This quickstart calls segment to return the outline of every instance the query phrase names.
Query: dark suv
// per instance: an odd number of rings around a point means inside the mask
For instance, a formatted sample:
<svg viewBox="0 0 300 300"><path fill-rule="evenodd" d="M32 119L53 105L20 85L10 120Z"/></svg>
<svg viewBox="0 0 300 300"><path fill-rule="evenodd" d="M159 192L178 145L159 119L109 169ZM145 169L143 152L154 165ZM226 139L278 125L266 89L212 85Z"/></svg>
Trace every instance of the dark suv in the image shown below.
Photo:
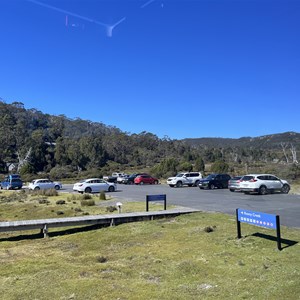
<svg viewBox="0 0 300 300"><path fill-rule="evenodd" d="M200 189L207 189L224 188L228 188L228 182L231 178L230 175L226 174L210 174L210 175L200 181L199 185L198 185Z"/></svg>

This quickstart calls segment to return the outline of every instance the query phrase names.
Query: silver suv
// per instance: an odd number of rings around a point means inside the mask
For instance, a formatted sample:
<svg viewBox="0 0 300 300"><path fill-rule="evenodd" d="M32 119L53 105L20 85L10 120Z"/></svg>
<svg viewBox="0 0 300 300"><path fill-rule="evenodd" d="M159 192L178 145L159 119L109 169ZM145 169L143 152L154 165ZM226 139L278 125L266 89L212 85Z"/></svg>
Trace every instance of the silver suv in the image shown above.
<svg viewBox="0 0 300 300"><path fill-rule="evenodd" d="M290 190L290 186L288 182L285 180L280 179L277 177L271 174L251 174L243 176L240 180L240 184L239 188L241 192L248 193L253 192L257 193L261 195L264 195L268 193L279 192L287 194Z"/></svg>
<svg viewBox="0 0 300 300"><path fill-rule="evenodd" d="M181 187L184 185L186 185L190 187L194 186L198 186L201 178L202 180L202 176L201 172L181 172L183 173L179 173L174 177L169 177L167 180L167 184L171 187Z"/></svg>

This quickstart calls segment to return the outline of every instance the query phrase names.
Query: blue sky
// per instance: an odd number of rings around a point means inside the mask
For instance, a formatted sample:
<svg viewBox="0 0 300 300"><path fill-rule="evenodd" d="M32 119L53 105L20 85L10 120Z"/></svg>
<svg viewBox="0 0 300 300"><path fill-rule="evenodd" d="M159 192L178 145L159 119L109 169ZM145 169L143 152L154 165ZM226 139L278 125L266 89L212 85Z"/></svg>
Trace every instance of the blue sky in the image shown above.
<svg viewBox="0 0 300 300"><path fill-rule="evenodd" d="M35 108L45 113L89 120L117 127L129 133L150 132L160 137L168 136L173 139L204 137L230 137L257 136L288 131L300 131L300 0L196 0L192 1L76 0L0 0L0 97L7 103L18 101L24 103L25 108ZM115 24L114 28L108 26Z"/></svg>

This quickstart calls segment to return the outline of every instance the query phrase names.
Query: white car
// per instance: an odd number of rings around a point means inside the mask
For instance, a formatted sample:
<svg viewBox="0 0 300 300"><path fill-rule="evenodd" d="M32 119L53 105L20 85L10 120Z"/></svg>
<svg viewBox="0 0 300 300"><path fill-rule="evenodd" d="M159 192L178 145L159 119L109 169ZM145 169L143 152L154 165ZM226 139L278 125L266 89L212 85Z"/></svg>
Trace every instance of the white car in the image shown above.
<svg viewBox="0 0 300 300"><path fill-rule="evenodd" d="M201 172L186 172L184 173L179 173L174 177L169 177L167 180L167 184L171 187L182 187L183 185L187 185L190 187L194 186L198 186L199 183L202 178L202 176Z"/></svg>
<svg viewBox="0 0 300 300"><path fill-rule="evenodd" d="M89 178L91 179L86 179L81 181L74 184L73 189L73 190L78 192L81 193L92 193L104 191L113 192L117 189L117 187L115 183L105 181L105 180L97 178Z"/></svg>
<svg viewBox="0 0 300 300"><path fill-rule="evenodd" d="M290 190L290 186L288 182L277 177L271 174L250 174L243 176L240 180L239 190L245 193L249 193L252 192L264 195L268 193L279 192L287 194Z"/></svg>
<svg viewBox="0 0 300 300"><path fill-rule="evenodd" d="M62 184L59 182L54 182L48 179L35 179L37 180L33 180L28 186L28 188L32 190L49 189L54 189L58 190L62 188Z"/></svg>
<svg viewBox="0 0 300 300"><path fill-rule="evenodd" d="M124 175L118 176L117 179L117 183L124 183L125 181L129 176L130 175L125 174Z"/></svg>

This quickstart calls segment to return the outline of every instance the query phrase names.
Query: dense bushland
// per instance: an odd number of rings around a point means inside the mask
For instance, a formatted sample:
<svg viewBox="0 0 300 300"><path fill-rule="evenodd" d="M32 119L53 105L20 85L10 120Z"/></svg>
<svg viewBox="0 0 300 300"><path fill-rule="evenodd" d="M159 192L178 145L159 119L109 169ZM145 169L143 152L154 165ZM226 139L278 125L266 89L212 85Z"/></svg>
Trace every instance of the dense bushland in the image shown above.
<svg viewBox="0 0 300 300"><path fill-rule="evenodd" d="M131 134L114 127L102 123L79 119L70 119L63 115L55 116L43 113L35 109L25 109L23 103L17 102L10 104L0 101L0 172L4 174L10 171L19 172L27 180L31 180L37 176L58 179L92 177L99 177L118 170L130 173L141 171L147 171L160 178L164 178L173 175L179 171L226 172L233 174L243 174L251 171L270 172L292 179L299 178L300 174L299 166L295 160L300 142L300 134L294 133L279 134L258 138L224 139L172 140L167 137L161 139L149 132L144 132ZM293 148L294 152L289 151Z"/></svg>

